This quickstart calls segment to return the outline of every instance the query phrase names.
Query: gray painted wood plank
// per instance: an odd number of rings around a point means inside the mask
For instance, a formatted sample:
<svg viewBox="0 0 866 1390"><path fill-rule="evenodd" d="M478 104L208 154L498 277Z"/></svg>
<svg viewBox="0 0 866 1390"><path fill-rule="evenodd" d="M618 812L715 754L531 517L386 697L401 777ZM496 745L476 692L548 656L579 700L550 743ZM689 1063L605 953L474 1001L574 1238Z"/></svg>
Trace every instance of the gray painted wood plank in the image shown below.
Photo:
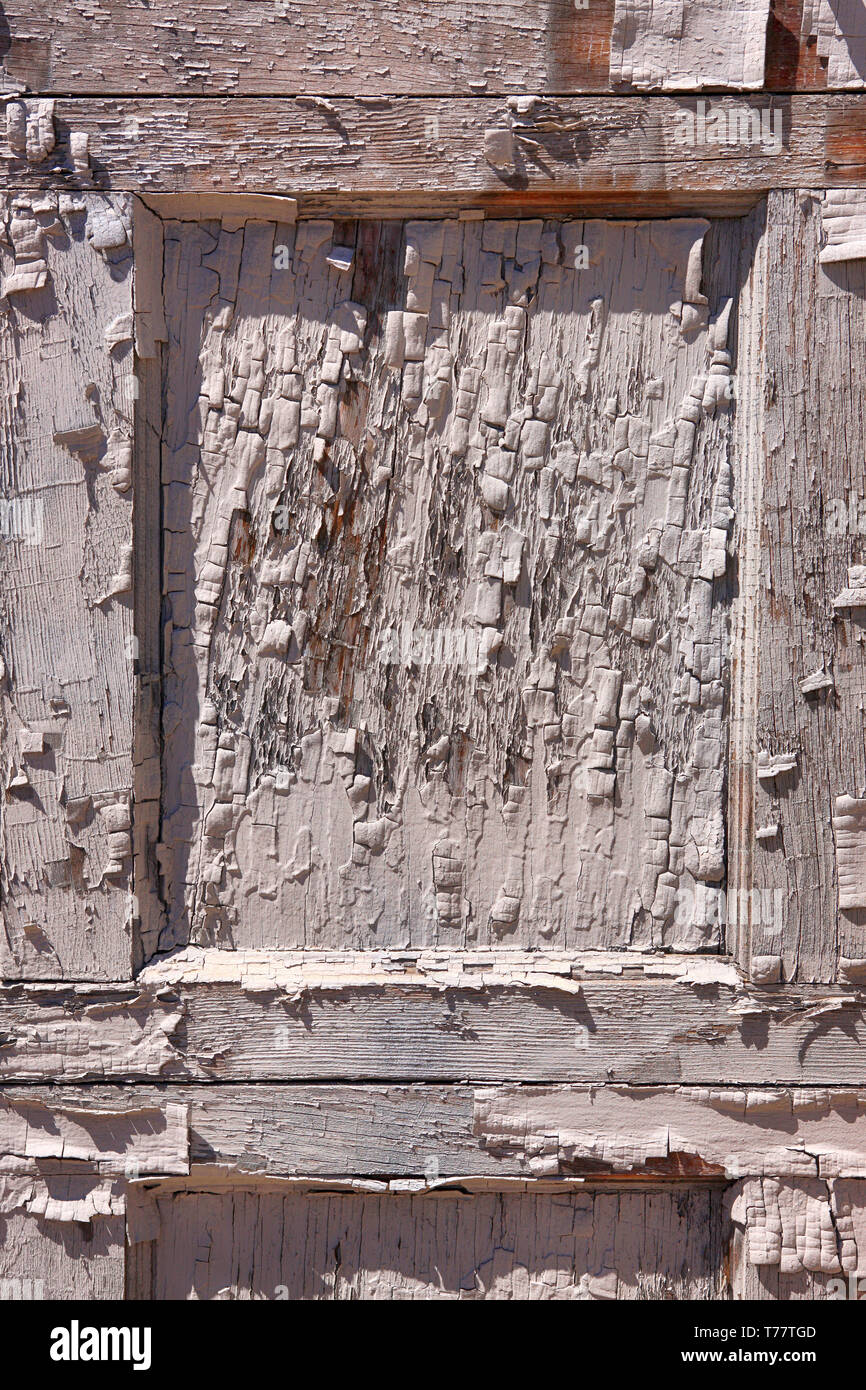
<svg viewBox="0 0 866 1390"><path fill-rule="evenodd" d="M179 1172L174 1149L161 1158L157 1147L145 1166L135 1135L149 1120L156 1133L168 1128L168 1115L189 1114L189 1161L193 1171L215 1166L240 1174L317 1180L359 1178L433 1186L451 1179L485 1179L489 1184L582 1177L731 1178L769 1175L826 1179L866 1177L866 1092L850 1088L633 1086L594 1083L575 1086L420 1084L395 1085L279 1083L165 1084L3 1087L0 1100L16 1118L36 1114L36 1133L66 1127L93 1113L86 1135L121 1135L137 1176ZM13 1130L6 1146L12 1153L20 1139Z"/></svg>
<svg viewBox="0 0 866 1390"><path fill-rule="evenodd" d="M857 990L767 987L755 990L684 970L682 978L585 979L574 993L554 981L542 985L475 982L442 987L376 979L327 985L313 976L308 985L296 980L287 990L266 983L161 984L131 989L4 988L0 998L0 1075L4 1081L171 1078L225 1081L264 1080L617 1081L637 1083L855 1085L866 1082L863 1046L864 1010Z"/></svg>

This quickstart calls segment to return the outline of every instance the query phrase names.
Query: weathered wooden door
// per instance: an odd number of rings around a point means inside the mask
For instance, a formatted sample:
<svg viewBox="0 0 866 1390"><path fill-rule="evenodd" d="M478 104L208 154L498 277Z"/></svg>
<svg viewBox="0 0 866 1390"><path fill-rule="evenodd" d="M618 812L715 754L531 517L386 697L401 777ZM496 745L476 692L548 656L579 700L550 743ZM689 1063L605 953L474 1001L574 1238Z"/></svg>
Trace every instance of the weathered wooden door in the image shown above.
<svg viewBox="0 0 866 1390"><path fill-rule="evenodd" d="M60 24L9 5L0 342L2 449L0 937L0 1292L6 1297L816 1298L845 1296L866 1255L866 1068L861 983L866 974L866 748L863 731L866 210L861 36L829 5L678 5L676 23L628 3L481 8L453 53L461 6L430 5L435 43L391 6L359 6L343 19L254 2L213 15L155 4L128 29L124 6L63 19L81 37L74 66Z"/></svg>

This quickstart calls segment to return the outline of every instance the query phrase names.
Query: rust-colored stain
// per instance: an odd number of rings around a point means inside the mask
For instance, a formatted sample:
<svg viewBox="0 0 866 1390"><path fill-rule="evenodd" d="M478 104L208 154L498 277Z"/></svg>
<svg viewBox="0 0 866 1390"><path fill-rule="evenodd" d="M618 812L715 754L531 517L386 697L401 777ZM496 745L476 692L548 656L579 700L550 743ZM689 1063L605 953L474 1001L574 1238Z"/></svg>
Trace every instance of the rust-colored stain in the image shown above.
<svg viewBox="0 0 866 1390"><path fill-rule="evenodd" d="M773 0L767 31L765 86L768 91L791 91L824 90L827 83L826 64L819 58L815 41L801 36L803 0Z"/></svg>
<svg viewBox="0 0 866 1390"><path fill-rule="evenodd" d="M646 1167L654 1174L669 1177L726 1177L724 1165L709 1162L697 1154L685 1152L673 1152L664 1159L650 1161Z"/></svg>
<svg viewBox="0 0 866 1390"><path fill-rule="evenodd" d="M338 494L331 505L329 515L331 528L325 545L331 561L331 573L339 575L339 594L334 594L329 605L331 622L325 639L323 657L324 661L323 682L327 692L338 697L343 705L350 703L353 696L355 666L357 658L356 649L363 615L355 611L359 576L362 568L362 538L353 532L352 525L355 515L356 493Z"/></svg>
<svg viewBox="0 0 866 1390"><path fill-rule="evenodd" d="M647 187L647 171L627 173L617 167L615 182L611 181L609 169L597 168L593 175L585 174L585 185L577 191L573 186L560 191L550 186L481 191L472 195L471 204L490 217L519 218L547 217L554 218L607 217L667 217L687 215L737 215L747 212L758 201L758 193L748 190L712 188L711 184L718 179L718 167L708 163L706 171L684 175L691 183L682 182L675 188ZM653 175L662 183L664 166L660 163ZM594 186L587 186L591 176Z"/></svg>
<svg viewBox="0 0 866 1390"><path fill-rule="evenodd" d="M614 0L595 0L587 9L579 9L569 0L551 0L548 9L548 21L545 32L547 89L552 91L575 90L600 92L609 89L610 40L614 14Z"/></svg>
<svg viewBox="0 0 866 1390"><path fill-rule="evenodd" d="M625 1173L602 1160L582 1159L562 1166L563 1174L569 1176L602 1177L632 1182L654 1178L725 1179L726 1171L723 1165L706 1161L697 1154L686 1152L674 1152L663 1158L649 1159Z"/></svg>
<svg viewBox="0 0 866 1390"><path fill-rule="evenodd" d="M252 562L256 549L255 539L251 525L251 519L248 513L236 513L232 534L232 560L246 566Z"/></svg>
<svg viewBox="0 0 866 1390"><path fill-rule="evenodd" d="M828 110L825 129L825 167L843 176L850 176L852 183L866 177L866 97L848 100L844 107L833 106Z"/></svg>

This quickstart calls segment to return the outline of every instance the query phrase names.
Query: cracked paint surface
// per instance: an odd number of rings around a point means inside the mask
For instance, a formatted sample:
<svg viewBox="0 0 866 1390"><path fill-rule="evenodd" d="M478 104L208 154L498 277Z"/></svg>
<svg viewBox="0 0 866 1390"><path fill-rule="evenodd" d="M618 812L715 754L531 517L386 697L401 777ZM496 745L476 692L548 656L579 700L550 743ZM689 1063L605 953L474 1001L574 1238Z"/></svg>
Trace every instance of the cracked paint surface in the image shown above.
<svg viewBox="0 0 866 1390"><path fill-rule="evenodd" d="M0 471L4 519L0 573L0 771L4 792L0 820L3 932L0 938L0 970L5 978L124 978L130 972L133 675L131 467L135 386L131 346L132 298L131 206L128 197L48 193L5 196L0 224L0 405L4 443Z"/></svg>
<svg viewBox="0 0 866 1390"><path fill-rule="evenodd" d="M167 416L163 471L165 545L163 870L170 922L161 942L247 947L512 944L717 950L721 939L712 890L723 880L727 564L735 487L730 435L733 224L716 223L706 264L706 221L635 223L452 220L409 223L166 223Z"/></svg>

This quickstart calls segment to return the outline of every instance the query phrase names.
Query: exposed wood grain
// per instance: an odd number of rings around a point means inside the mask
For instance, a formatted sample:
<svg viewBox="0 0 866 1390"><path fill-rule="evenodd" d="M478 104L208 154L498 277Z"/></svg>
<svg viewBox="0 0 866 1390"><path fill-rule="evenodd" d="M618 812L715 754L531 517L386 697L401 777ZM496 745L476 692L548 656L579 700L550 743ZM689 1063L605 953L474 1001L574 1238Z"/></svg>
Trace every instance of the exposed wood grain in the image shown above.
<svg viewBox="0 0 866 1390"><path fill-rule="evenodd" d="M731 187L726 189L659 187L645 191L609 186L590 191L564 186L560 189L483 189L459 193L448 187L441 190L383 190L373 193L318 192L300 196L293 201L306 219L339 218L399 219L438 218L444 215L469 220L487 218L569 218L575 216L634 219L648 217L707 216L746 216L759 204L762 190ZM143 194L143 201L164 217L192 220L189 211L201 195L177 193ZM238 201L259 195L225 195L232 219Z"/></svg>
<svg viewBox="0 0 866 1390"><path fill-rule="evenodd" d="M353 1000L351 991L323 992L297 1004L295 1012L225 988L197 988L186 997L189 1062L194 1072L228 1080L279 1076L449 1079L592 1080L602 1074L609 1080L725 1083L732 1081L837 1084L863 1082L866 1074L861 1041L863 1021L859 1004L804 997L778 999L779 1013L755 1000L750 1007L732 991L720 989L711 1008L712 992L620 982L586 985L579 999L565 1001L554 992L490 989L483 997L457 989L432 998L412 989L380 990Z"/></svg>
<svg viewBox="0 0 866 1390"><path fill-rule="evenodd" d="M331 974L312 961L273 979L263 959L257 970L207 984L155 974L136 991L93 987L6 987L0 1000L0 1073L4 1082L101 1079L278 1080L520 1081L727 1084L862 1085L866 1078L861 1039L865 1020L859 994L855 990L766 987L755 991L729 981L729 967L681 959L667 974L653 962L615 976L565 980L549 973L537 982L477 971L422 975L414 968L400 982L398 962L365 975L357 957L350 976L342 963ZM204 951L202 957L224 956L234 965L243 953Z"/></svg>
<svg viewBox="0 0 866 1390"><path fill-rule="evenodd" d="M324 105L303 99L130 99L119 107L114 100L58 98L54 113L56 143L37 163L4 154L5 173L14 186L87 186L157 193L252 192L298 196L302 216L340 207L342 214L386 215L383 199L434 198L440 216L508 191L516 202L569 196L579 204L582 198L699 194L735 199L770 188L857 182L866 169L863 132L866 97L844 94L830 100L824 95L741 97L681 98L549 97L514 106L499 98L329 98ZM89 172L76 168L70 140L88 136ZM700 109L712 132L690 120ZM765 113L763 126L750 120L751 113Z"/></svg>
<svg viewBox="0 0 866 1390"><path fill-rule="evenodd" d="M642 1178L779 1176L798 1177L866 1177L866 1093L846 1088L720 1087L583 1085L470 1087L465 1085L261 1084L117 1085L4 1087L1 1101L18 1113L58 1114L61 1125L71 1113L79 1128L88 1114L96 1112L85 1133L97 1136L112 1123L123 1138L122 1153L138 1159L137 1135L147 1114L189 1113L189 1161L193 1166L214 1165L233 1173L317 1179L368 1178L430 1186L451 1179L483 1178L489 1182L617 1175ZM140 1163L135 1175L173 1171L160 1149L147 1169Z"/></svg>
<svg viewBox="0 0 866 1390"><path fill-rule="evenodd" d="M242 6L194 0L157 0L143 8L112 0L93 11L78 0L63 0L49 12L37 13L27 0L6 0L5 72L34 91L120 95L168 93L250 95L299 92L338 94L387 92L449 95L453 93L605 90L608 86L608 56L613 0L595 0L583 9L571 0L418 0L408 7L395 0L351 0L330 11L309 0L247 0Z"/></svg>
<svg viewBox="0 0 866 1390"><path fill-rule="evenodd" d="M136 1218L146 1236L147 1255L137 1255L128 1298L466 1299L723 1298L723 1193L712 1187L674 1188L626 1193L454 1195L415 1197L364 1195L286 1195L277 1190L190 1191L143 1197Z"/></svg>
<svg viewBox="0 0 866 1390"><path fill-rule="evenodd" d="M288 4L271 0L247 0L244 5L155 0L145 8L108 0L91 10L79 0L64 0L48 9L35 9L30 0L6 0L2 66L9 91L20 85L43 94L153 96L172 94L250 95L378 92L446 95L603 92L610 88L609 63L614 0L594 0L582 7L569 0L471 0L418 0L408 9L395 0L356 0L329 11L308 0ZM808 91L826 86L826 62L819 59L816 44L802 28L803 0L773 0L767 31L765 82L768 89Z"/></svg>
<svg viewBox="0 0 866 1390"><path fill-rule="evenodd" d="M470 1087L425 1085L390 1086L342 1085L182 1085L164 1083L132 1086L107 1085L3 1087L2 1098L12 1105L40 1104L51 1110L59 1108L134 1116L172 1104L189 1108L189 1161L195 1165L216 1165L242 1173L282 1176L305 1175L313 1178L343 1176L431 1179L475 1174L517 1176L521 1166L504 1155L486 1154L474 1132L474 1092Z"/></svg>

